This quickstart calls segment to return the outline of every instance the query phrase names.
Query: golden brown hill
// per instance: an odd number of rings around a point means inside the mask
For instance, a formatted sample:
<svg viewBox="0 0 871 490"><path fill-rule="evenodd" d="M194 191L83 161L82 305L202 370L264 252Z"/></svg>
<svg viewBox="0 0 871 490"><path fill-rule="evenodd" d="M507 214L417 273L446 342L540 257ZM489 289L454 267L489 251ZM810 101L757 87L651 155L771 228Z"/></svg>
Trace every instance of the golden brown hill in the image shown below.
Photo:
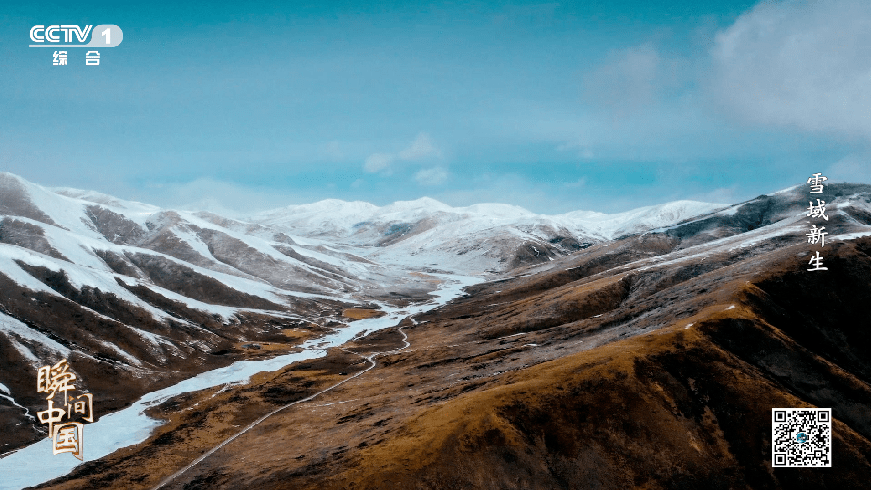
<svg viewBox="0 0 871 490"><path fill-rule="evenodd" d="M871 239L836 245L830 275L807 275L802 262L783 252L761 263L752 281L720 277L719 293L735 303L710 306L675 325L528 368L506 377L498 386L469 393L415 415L384 443L363 450L345 470L320 488L505 488L529 489L574 488L865 488L871 472L871 392L868 382L871 363L868 306L871 302ZM771 468L771 407L832 407L836 418L833 430L834 468L804 469ZM525 299L544 309L593 313L624 294L614 294L615 282L602 279L571 290L573 294L537 295ZM562 308L548 305L561 298ZM595 285L598 294L583 291Z"/></svg>

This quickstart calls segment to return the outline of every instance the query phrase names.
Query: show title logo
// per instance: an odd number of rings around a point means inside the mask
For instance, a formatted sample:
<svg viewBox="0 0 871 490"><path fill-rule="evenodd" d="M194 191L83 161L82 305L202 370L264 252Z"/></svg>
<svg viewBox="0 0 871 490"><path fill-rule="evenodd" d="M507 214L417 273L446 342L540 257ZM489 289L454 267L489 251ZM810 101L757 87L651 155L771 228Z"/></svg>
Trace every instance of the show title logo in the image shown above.
<svg viewBox="0 0 871 490"><path fill-rule="evenodd" d="M78 378L69 368L68 362L64 359L52 366L48 365L38 368L37 393L47 393L48 409L37 413L40 422L48 425L48 437L52 440L53 454L58 454L66 452L72 453L78 460L83 460L83 423L77 420L82 420L90 423L94 422L93 403L93 393L84 393L77 396L70 396L70 391L75 392L76 388L73 384ZM54 396L63 391L63 405L54 406Z"/></svg>

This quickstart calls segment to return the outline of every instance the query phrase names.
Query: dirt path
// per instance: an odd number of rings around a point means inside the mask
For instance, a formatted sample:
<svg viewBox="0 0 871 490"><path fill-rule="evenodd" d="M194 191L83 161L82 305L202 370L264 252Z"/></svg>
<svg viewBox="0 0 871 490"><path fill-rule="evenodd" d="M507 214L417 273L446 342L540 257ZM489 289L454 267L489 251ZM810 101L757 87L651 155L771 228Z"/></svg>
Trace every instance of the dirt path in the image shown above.
<svg viewBox="0 0 871 490"><path fill-rule="evenodd" d="M360 355L370 363L369 367L347 378L305 398L286 404L263 416L251 423L239 432L228 438L205 453L186 466L182 468L162 481L151 490L157 490L172 482L175 479L210 456L217 451L262 422L274 415L292 406L310 401L322 394L327 392L373 369L376 365L375 358L381 355L387 355L397 353L407 349L410 345L407 334L399 326L398 330L403 336L404 347L388 351L376 352L364 357Z"/></svg>

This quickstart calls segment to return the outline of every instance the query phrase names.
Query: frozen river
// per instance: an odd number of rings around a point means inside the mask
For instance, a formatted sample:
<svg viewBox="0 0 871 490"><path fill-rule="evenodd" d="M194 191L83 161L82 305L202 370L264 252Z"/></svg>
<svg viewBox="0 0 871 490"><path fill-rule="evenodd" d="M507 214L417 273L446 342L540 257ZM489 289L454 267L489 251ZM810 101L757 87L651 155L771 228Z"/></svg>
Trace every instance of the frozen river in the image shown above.
<svg viewBox="0 0 871 490"><path fill-rule="evenodd" d="M99 459L121 448L144 442L161 422L145 415L144 411L151 406L181 393L192 392L229 383L245 383L257 372L276 371L292 363L325 356L327 348L340 346L360 334L394 326L403 318L438 307L463 294L462 288L481 282L482 278L465 276L430 274L445 280L437 291L430 293L437 298L426 303L404 308L381 307L388 314L384 317L353 321L346 327L324 337L310 340L301 345L303 351L266 360L254 361L239 361L227 367L205 372L167 388L147 394L126 409L101 417L97 422L85 425L83 440L83 455L86 461ZM40 484L68 473L81 463L70 454L52 455L51 441L47 438L0 459L0 490L15 490Z"/></svg>

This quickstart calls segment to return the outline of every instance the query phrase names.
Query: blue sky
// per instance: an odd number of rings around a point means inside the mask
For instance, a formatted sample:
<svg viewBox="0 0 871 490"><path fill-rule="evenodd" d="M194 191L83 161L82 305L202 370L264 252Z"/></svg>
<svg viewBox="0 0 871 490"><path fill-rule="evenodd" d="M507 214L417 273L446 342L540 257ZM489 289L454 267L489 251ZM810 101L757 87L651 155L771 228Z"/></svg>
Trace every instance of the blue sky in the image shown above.
<svg viewBox="0 0 871 490"><path fill-rule="evenodd" d="M678 199L735 202L803 182L812 173L821 171L833 181L871 181L871 51L871 3L851 0L804 2L691 1L613 1L563 3L413 2L222 2L4 4L0 20L0 168L44 185L86 188L169 207L196 206L245 212L330 198L386 203L429 196L453 205L503 201L545 214L581 209L614 212ZM100 67L84 66L84 50L71 48L70 66L52 66L52 49L30 48L29 29L36 24L117 24L125 31L122 45L101 51Z"/></svg>

